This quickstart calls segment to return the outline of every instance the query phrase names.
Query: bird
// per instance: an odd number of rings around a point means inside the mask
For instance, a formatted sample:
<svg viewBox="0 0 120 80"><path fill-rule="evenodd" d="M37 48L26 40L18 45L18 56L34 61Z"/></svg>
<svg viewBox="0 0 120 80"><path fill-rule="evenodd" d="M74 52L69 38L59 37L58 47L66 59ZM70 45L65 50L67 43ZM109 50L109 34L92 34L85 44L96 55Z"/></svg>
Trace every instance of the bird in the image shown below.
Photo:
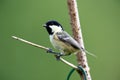
<svg viewBox="0 0 120 80"><path fill-rule="evenodd" d="M69 55L73 53L77 53L79 51L86 51L78 42L65 31L60 23L54 20L49 20L51 21L48 21L42 26L45 27L49 35L50 41L54 48L58 49L60 52L59 56L65 56ZM94 56L93 53L92 55Z"/></svg>

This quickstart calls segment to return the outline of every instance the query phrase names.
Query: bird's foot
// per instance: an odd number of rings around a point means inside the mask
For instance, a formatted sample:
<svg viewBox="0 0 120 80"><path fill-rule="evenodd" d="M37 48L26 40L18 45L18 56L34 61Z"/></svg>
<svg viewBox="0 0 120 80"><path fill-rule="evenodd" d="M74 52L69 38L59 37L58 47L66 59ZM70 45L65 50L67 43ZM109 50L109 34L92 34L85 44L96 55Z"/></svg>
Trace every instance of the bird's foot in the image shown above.
<svg viewBox="0 0 120 80"><path fill-rule="evenodd" d="M53 50L49 48L47 51L47 53L53 53Z"/></svg>
<svg viewBox="0 0 120 80"><path fill-rule="evenodd" d="M60 60L61 55L55 55L56 59L56 60Z"/></svg>

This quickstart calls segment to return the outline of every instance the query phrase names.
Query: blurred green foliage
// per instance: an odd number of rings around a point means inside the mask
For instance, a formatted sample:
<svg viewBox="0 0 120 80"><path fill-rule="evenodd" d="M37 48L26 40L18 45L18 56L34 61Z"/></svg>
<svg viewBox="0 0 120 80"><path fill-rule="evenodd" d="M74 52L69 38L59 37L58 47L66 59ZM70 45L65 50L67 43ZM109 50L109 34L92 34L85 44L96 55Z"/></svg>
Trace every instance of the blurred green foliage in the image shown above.
<svg viewBox="0 0 120 80"><path fill-rule="evenodd" d="M0 0L0 80L55 80L65 80L68 73L71 68L68 66L60 62L55 60L54 56L49 54L46 54L46 52L42 50L15 40L10 37L14 35L25 39L45 46L54 48L50 44L48 35L44 28L42 26L46 21L51 20L56 20L60 22L68 33L72 34L70 24L66 0ZM99 58L95 59L95 58L88 55L87 54L89 64L91 71L91 75L93 79L94 80L120 80L120 57L119 59L120 53L120 35L119 37L120 31L120 1L118 0L84 0L76 0L78 1L78 5L80 18L85 46L87 50L95 54ZM75 55L72 55L64 58L75 64L77 64ZM71 80L80 80L78 74L74 73Z"/></svg>

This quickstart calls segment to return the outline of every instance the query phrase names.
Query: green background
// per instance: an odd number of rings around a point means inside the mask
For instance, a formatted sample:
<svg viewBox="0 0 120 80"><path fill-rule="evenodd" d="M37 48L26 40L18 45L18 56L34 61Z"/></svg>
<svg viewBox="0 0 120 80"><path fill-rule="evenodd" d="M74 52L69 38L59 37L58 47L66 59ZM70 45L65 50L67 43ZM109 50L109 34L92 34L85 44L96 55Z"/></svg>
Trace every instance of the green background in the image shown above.
<svg viewBox="0 0 120 80"><path fill-rule="evenodd" d="M68 66L56 60L53 55L48 54L43 50L34 47L15 40L10 37L14 35L25 39L48 47L52 47L49 41L49 39L48 35L46 31L42 26L46 21L51 20L56 20L60 22L64 27L66 31L72 35L72 33L70 25L70 21L68 13L68 9L67 5L66 0L0 0L0 80L65 80L68 73L71 68ZM119 59L120 53L120 1L118 0L77 0L78 4L80 18L82 29L84 41L85 46L87 50L97 55L97 58L87 55L88 60L91 71L91 75L93 79L94 80L120 80L120 57ZM64 58L75 64L77 64L75 55L72 55ZM80 80L79 75L75 72L71 78L71 80Z"/></svg>

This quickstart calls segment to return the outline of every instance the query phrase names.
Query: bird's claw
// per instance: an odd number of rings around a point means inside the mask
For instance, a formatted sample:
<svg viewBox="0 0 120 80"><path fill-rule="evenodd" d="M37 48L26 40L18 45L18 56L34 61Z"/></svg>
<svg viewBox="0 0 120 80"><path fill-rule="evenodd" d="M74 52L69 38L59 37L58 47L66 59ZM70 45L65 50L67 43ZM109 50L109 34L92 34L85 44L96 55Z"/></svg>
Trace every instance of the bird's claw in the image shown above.
<svg viewBox="0 0 120 80"><path fill-rule="evenodd" d="M47 51L47 53L53 53L52 49L49 48Z"/></svg>
<svg viewBox="0 0 120 80"><path fill-rule="evenodd" d="M56 60L60 60L61 55L55 55L56 59Z"/></svg>
<svg viewBox="0 0 120 80"><path fill-rule="evenodd" d="M60 60L60 57L63 56L59 53L55 52L51 49L49 49L48 48L47 53L51 53L55 55L56 59L56 60Z"/></svg>

